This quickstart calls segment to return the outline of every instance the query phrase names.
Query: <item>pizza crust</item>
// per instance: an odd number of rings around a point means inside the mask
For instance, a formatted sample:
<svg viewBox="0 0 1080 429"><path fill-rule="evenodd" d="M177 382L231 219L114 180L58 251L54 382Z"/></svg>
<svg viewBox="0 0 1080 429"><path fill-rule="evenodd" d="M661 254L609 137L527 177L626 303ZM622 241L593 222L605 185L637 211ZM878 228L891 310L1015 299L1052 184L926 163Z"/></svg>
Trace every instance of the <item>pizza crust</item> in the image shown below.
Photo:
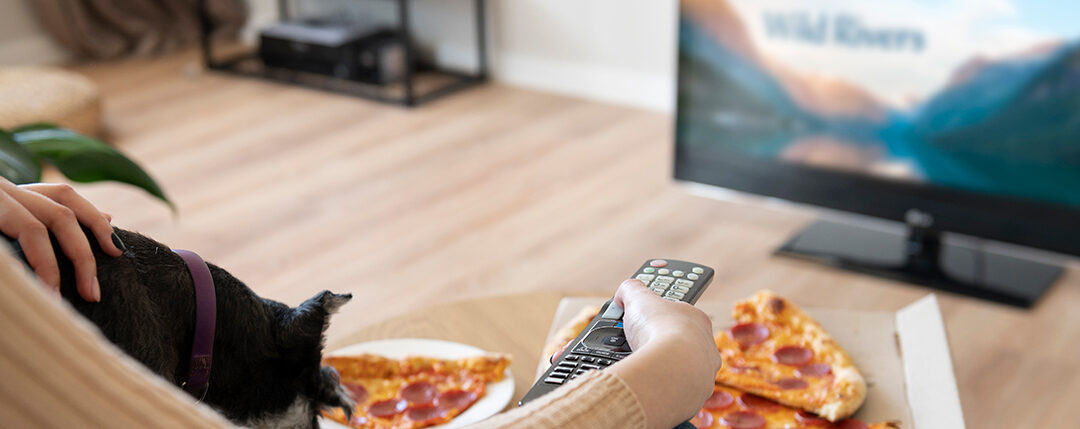
<svg viewBox="0 0 1080 429"><path fill-rule="evenodd" d="M826 403L813 412L824 418L834 422L847 417L855 413L865 400L867 391L867 386L863 377L855 367L833 367L835 396L833 400Z"/></svg>

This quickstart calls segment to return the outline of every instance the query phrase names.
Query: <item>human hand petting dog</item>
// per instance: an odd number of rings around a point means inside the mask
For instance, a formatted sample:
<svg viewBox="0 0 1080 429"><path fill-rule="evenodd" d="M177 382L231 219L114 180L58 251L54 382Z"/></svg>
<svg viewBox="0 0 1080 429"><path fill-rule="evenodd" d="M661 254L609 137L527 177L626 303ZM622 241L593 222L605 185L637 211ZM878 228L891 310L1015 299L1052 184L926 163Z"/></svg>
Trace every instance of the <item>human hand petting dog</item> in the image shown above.
<svg viewBox="0 0 1080 429"><path fill-rule="evenodd" d="M670 428L694 416L713 392L715 376L721 365L721 358L712 335L712 323L705 313L689 304L664 300L649 290L640 280L631 279L622 282L613 300L624 309L623 322L627 339L633 351L631 355L608 368L626 382L635 393L644 408L648 427L653 428Z"/></svg>
<svg viewBox="0 0 1080 429"><path fill-rule="evenodd" d="M50 232L55 236L62 252L74 265L78 293L86 300L92 302L100 301L100 286L97 279L96 264L89 241L81 228L80 223L91 231L105 253L111 256L120 256L123 252L116 243L121 243L114 235L110 216L101 212L91 203L66 184L31 184L17 186L4 178L0 178L0 232L18 241L27 260L41 281L59 296L60 278L59 267L50 238Z"/></svg>

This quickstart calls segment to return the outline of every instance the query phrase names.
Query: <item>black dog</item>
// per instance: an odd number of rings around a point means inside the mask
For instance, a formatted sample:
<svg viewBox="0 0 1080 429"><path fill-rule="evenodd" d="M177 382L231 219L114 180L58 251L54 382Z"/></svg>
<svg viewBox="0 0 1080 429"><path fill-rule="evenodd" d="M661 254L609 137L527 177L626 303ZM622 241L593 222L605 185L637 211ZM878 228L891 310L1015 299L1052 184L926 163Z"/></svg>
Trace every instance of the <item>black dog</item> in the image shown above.
<svg viewBox="0 0 1080 429"><path fill-rule="evenodd" d="M340 386L336 370L321 366L324 333L330 315L352 297L322 291L296 308L259 297L243 283L219 267L208 264L216 291L217 317L209 386L203 401L237 424L262 428L316 428L320 409L340 407L349 412L354 404ZM184 261L168 247L138 233L115 229L125 254L116 258L103 253L92 234L87 233L96 259L102 299L97 304L84 301L76 289L72 264L58 250L56 255L60 266L62 295L79 312L98 326L107 338L151 370L178 386L186 379L195 323L195 295L193 281ZM54 240L53 249L61 249Z"/></svg>

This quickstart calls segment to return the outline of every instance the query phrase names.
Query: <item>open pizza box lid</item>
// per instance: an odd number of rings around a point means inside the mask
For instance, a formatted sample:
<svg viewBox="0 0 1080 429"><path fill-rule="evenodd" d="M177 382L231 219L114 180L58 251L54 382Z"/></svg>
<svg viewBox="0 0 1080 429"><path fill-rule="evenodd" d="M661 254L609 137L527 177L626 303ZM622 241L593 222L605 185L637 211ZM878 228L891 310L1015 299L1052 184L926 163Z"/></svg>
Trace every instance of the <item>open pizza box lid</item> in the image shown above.
<svg viewBox="0 0 1080 429"><path fill-rule="evenodd" d="M903 429L957 429L965 426L944 325L936 298L931 294L895 312L865 311L842 309L803 308L821 324L851 356L867 380L868 392L866 402L854 416L866 422L899 421ZM548 336L548 341L585 306L602 306L604 298L565 298L560 303ZM727 329L732 325L731 314L733 302L703 301L696 304L714 320L714 332ZM538 375L547 367L547 357L542 357Z"/></svg>

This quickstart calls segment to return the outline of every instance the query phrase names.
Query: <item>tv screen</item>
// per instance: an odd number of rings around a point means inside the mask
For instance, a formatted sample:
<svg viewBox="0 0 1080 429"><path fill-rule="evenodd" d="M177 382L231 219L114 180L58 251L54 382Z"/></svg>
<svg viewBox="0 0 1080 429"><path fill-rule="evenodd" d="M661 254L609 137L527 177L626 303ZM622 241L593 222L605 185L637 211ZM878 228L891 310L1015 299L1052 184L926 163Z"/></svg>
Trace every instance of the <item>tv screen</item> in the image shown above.
<svg viewBox="0 0 1080 429"><path fill-rule="evenodd" d="M1080 3L1056 0L818 0L682 0L679 31L679 78L676 129L676 174L679 178L886 218L901 219L906 210L916 208L930 212L950 230L1077 253L1075 220L1080 212L1080 23Z"/></svg>

